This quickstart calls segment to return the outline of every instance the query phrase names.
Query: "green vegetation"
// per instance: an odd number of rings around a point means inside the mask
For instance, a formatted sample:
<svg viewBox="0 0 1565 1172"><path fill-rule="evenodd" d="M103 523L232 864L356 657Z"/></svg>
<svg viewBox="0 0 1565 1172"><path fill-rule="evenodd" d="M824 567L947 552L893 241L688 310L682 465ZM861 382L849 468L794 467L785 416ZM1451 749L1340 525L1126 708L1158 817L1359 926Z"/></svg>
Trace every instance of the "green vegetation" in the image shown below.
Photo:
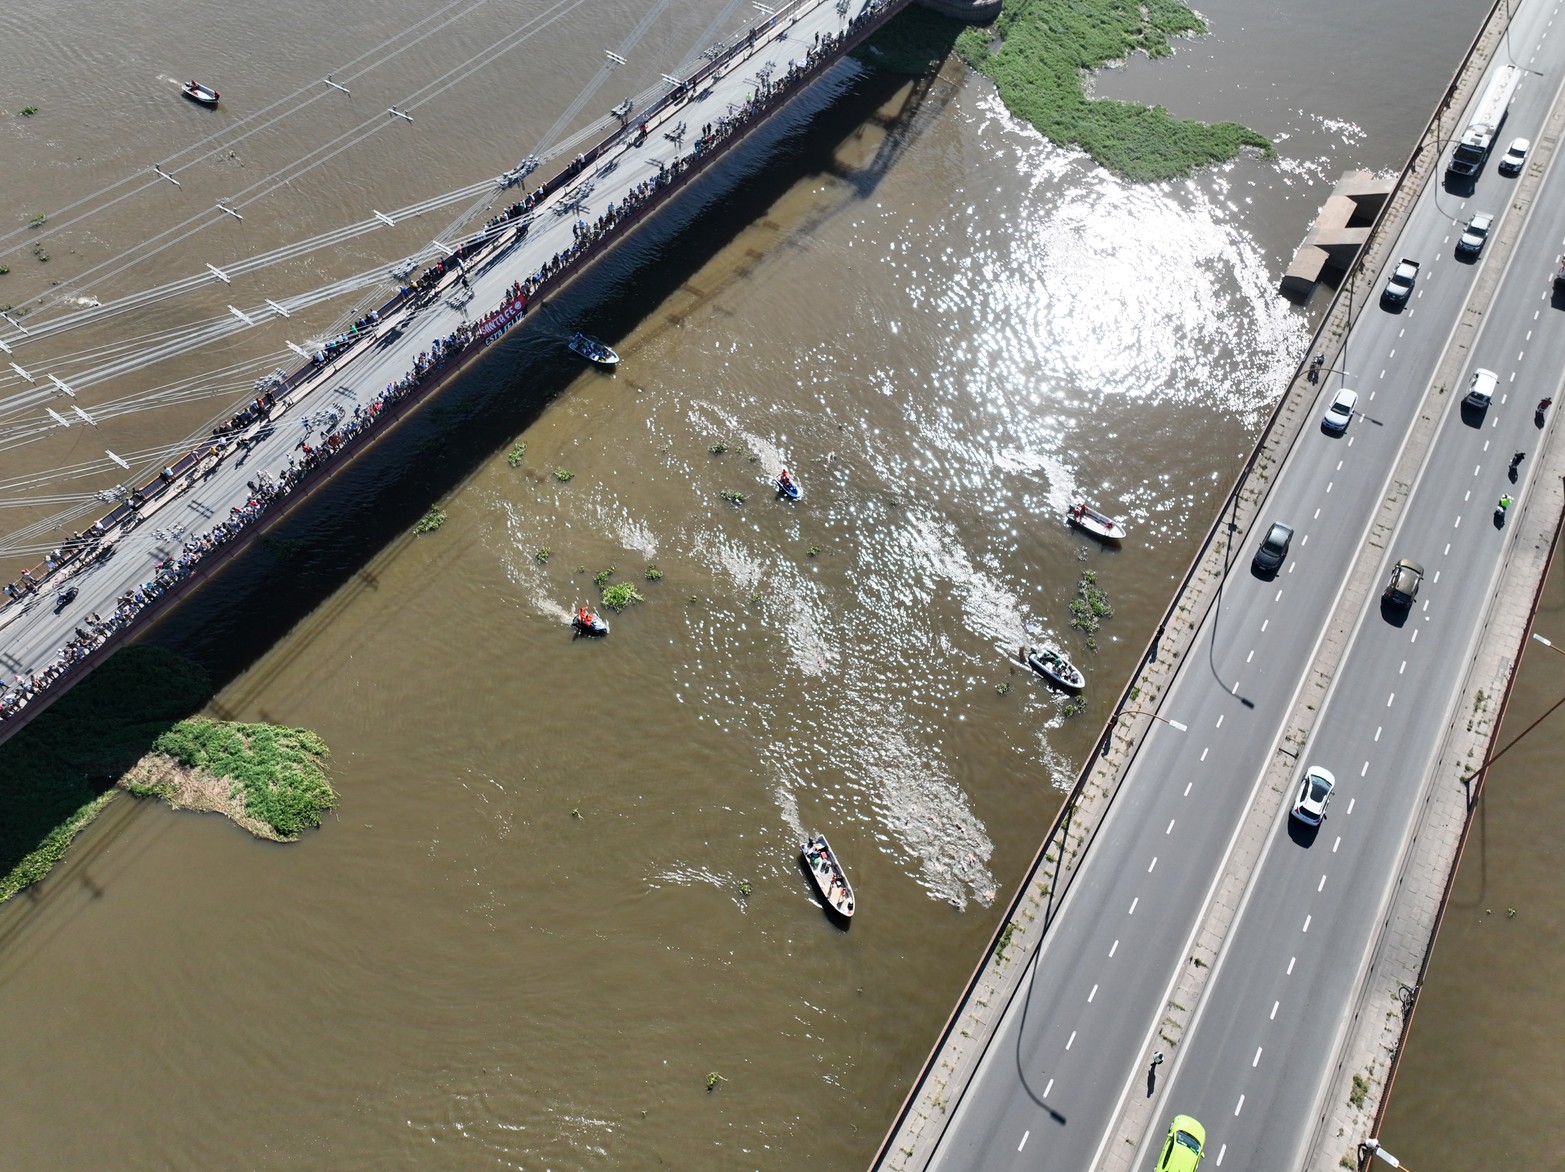
<svg viewBox="0 0 1565 1172"><path fill-rule="evenodd" d="M1101 620L1112 617L1114 612L1107 595L1097 584L1097 574L1093 571L1084 571L1078 581L1078 597L1070 602L1071 626L1089 636L1088 643L1089 649L1096 650L1096 640L1090 637L1099 629Z"/></svg>
<svg viewBox="0 0 1565 1172"><path fill-rule="evenodd" d="M726 443L719 441L709 446L708 450L710 454L716 455L720 455L728 451Z"/></svg>
<svg viewBox="0 0 1565 1172"><path fill-rule="evenodd" d="M564 483L573 479L574 473L564 468L558 468L555 472L555 476L558 482Z"/></svg>
<svg viewBox="0 0 1565 1172"><path fill-rule="evenodd" d="M319 736L307 730L268 725L224 722L197 716L174 725L155 740L151 749L166 760L147 759L123 780L125 788L139 795L159 795L170 799L174 805L222 811L259 836L281 841L293 841L302 830L320 825L322 815L336 805L337 798L324 773L329 750ZM168 768L172 763L184 767L184 775Z"/></svg>
<svg viewBox="0 0 1565 1172"><path fill-rule="evenodd" d="M11 270L9 265L0 264L0 275L8 274Z"/></svg>
<svg viewBox="0 0 1565 1172"><path fill-rule="evenodd" d="M526 450L526 445L523 441L518 441L510 452L506 457L508 465L513 469L520 466L525 456Z"/></svg>
<svg viewBox="0 0 1565 1172"><path fill-rule="evenodd" d="M49 262L50 256L41 242L35 242L32 248L33 254L38 261L45 263Z"/></svg>
<svg viewBox="0 0 1565 1172"><path fill-rule="evenodd" d="M738 889L741 896L746 897L750 896L752 892L751 884L746 880L741 880L738 885Z"/></svg>
<svg viewBox="0 0 1565 1172"><path fill-rule="evenodd" d="M431 533L441 528L447 519L447 514L437 506L431 506L427 513L415 525L413 531L416 535Z"/></svg>
<svg viewBox="0 0 1565 1172"><path fill-rule="evenodd" d="M617 572L617 567L611 566L606 569L598 572L594 576L594 581L600 588L604 587L607 583Z"/></svg>
<svg viewBox="0 0 1565 1172"><path fill-rule="evenodd" d="M807 556L812 557L812 558L818 556L821 551L821 547L817 545L811 545L807 551Z"/></svg>
<svg viewBox="0 0 1565 1172"><path fill-rule="evenodd" d="M27 226L30 228L37 228L43 226L46 221L46 215L43 213L38 213L30 219Z"/></svg>
<svg viewBox="0 0 1565 1172"><path fill-rule="evenodd" d="M742 504L746 499L746 494L731 490L724 490L721 494L724 500L737 504Z"/></svg>
<svg viewBox="0 0 1565 1172"><path fill-rule="evenodd" d="M646 568L645 573L645 579L650 582L662 580L663 572L654 565L649 564Z"/></svg>
<svg viewBox="0 0 1565 1172"><path fill-rule="evenodd" d="M1018 926L1015 921L1008 921L1001 933L995 951L995 960L998 966L1005 958L1005 953L1011 942L1012 937Z"/></svg>
<svg viewBox="0 0 1565 1172"><path fill-rule="evenodd" d="M21 108L20 114L25 117L30 117L38 113L39 109L37 106L29 104Z"/></svg>
<svg viewBox="0 0 1565 1172"><path fill-rule="evenodd" d="M1062 706L1061 713L1065 718L1072 718L1084 712L1088 706L1084 697L1080 695L1070 697Z"/></svg>
<svg viewBox="0 0 1565 1172"><path fill-rule="evenodd" d="M535 560L541 565L547 563L552 553L550 549L546 547L541 547L535 551L534 556Z"/></svg>
<svg viewBox="0 0 1565 1172"><path fill-rule="evenodd" d="M1366 1100L1370 1085L1367 1079L1361 1075L1355 1073L1352 1077L1353 1088L1349 1097L1350 1104L1357 1109L1362 1109Z"/></svg>
<svg viewBox="0 0 1565 1172"><path fill-rule="evenodd" d="M622 583L612 586L605 587L602 591L601 600L604 605L618 612L622 611L633 602L640 602L645 600L631 583Z"/></svg>
<svg viewBox="0 0 1565 1172"><path fill-rule="evenodd" d="M715 1090L719 1083L727 1080L717 1072L708 1073L706 1080L706 1087L709 1092Z"/></svg>
<svg viewBox="0 0 1565 1172"><path fill-rule="evenodd" d="M1233 122L1211 124L1171 117L1165 108L1086 97L1085 74L1139 50L1154 58L1170 54L1169 37L1205 33L1205 21L1176 0L1145 0L1138 4L1120 0L1008 0L993 27L967 29L957 38L956 50L970 65L991 77L1008 109L1060 145L1080 147L1110 172L1135 182L1166 181L1236 157L1245 146L1273 155L1271 143L1259 133Z"/></svg>

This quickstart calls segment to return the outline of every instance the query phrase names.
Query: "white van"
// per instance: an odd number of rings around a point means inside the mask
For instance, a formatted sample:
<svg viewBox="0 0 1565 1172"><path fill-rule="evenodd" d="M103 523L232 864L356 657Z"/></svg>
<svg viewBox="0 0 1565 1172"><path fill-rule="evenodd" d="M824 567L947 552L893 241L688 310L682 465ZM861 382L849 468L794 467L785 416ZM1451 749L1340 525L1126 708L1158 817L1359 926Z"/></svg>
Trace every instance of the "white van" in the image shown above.
<svg viewBox="0 0 1565 1172"><path fill-rule="evenodd" d="M1480 367L1473 374L1468 392L1463 401L1464 405L1480 411L1486 410L1489 406L1498 382L1498 376L1492 371Z"/></svg>

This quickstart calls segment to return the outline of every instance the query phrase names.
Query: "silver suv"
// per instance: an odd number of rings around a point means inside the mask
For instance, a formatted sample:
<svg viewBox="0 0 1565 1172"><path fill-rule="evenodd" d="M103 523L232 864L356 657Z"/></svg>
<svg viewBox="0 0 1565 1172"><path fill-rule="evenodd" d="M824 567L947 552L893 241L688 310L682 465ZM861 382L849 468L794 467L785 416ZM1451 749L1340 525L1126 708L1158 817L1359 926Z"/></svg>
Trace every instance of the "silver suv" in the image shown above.
<svg viewBox="0 0 1565 1172"><path fill-rule="evenodd" d="M1473 374L1468 392L1463 401L1464 405L1479 411L1485 411L1489 406L1498 383L1498 376L1492 371L1479 367Z"/></svg>

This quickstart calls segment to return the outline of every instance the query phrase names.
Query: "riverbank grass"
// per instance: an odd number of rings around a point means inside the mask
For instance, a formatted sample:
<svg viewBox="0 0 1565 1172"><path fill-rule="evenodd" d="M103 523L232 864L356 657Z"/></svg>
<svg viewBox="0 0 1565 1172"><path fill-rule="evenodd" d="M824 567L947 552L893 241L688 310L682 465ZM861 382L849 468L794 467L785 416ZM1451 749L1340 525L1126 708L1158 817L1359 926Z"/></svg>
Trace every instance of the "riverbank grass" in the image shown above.
<svg viewBox="0 0 1565 1172"><path fill-rule="evenodd" d="M991 78L1007 108L1058 144L1079 147L1114 174L1135 182L1167 181L1236 157L1244 148L1254 148L1269 156L1275 153L1269 139L1234 122L1208 123L1172 117L1165 108L1087 97L1086 75L1139 50L1154 58L1170 54L1169 38L1205 33L1204 19L1176 0L1008 0L993 26L967 29L957 39L956 50L968 64Z"/></svg>

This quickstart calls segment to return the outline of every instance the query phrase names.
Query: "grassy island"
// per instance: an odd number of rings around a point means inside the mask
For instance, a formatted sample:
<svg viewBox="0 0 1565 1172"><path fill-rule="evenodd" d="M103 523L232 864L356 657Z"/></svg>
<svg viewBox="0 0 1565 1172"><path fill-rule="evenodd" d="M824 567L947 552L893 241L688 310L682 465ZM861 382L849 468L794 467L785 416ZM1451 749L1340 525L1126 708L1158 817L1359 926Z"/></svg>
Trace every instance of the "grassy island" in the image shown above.
<svg viewBox="0 0 1565 1172"><path fill-rule="evenodd" d="M1081 147L1107 170L1132 181L1151 182L1184 177L1200 167L1228 161L1248 146L1273 155L1272 143L1259 133L1233 122L1211 124L1172 117L1164 108L1088 97L1084 86L1089 73L1140 50L1153 58L1170 54L1169 37L1205 33L1204 20L1177 0L1007 0L994 25L964 30L956 40L956 50L968 64L991 77L1008 109L1058 144Z"/></svg>
<svg viewBox="0 0 1565 1172"><path fill-rule="evenodd" d="M118 793L158 794L178 807L218 810L261 837L287 842L318 821L337 801L324 773L327 748L314 733L259 724L233 724L188 717L212 696L210 680L199 667L172 653L153 647L130 647L119 652L0 747L0 902L40 879L63 857L71 842Z"/></svg>

